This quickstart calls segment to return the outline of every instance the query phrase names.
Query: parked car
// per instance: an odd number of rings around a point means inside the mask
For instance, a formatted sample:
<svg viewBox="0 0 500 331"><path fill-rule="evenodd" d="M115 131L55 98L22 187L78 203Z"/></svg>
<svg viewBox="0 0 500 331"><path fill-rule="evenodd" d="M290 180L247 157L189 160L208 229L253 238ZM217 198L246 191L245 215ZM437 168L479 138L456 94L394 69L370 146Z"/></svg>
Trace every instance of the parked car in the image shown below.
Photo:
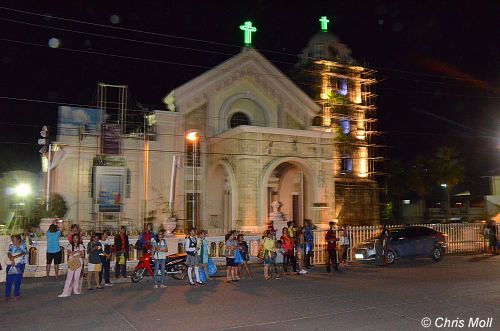
<svg viewBox="0 0 500 331"><path fill-rule="evenodd" d="M420 226L410 226L401 228L393 228L389 229L389 235L388 250L386 253L386 260L388 264L393 264L398 259L403 258L430 257L437 261L441 260L446 250L446 239L447 235L428 227ZM369 240L359 243L354 250L356 260L361 261L371 261L375 260L375 241L378 237L374 237Z"/></svg>

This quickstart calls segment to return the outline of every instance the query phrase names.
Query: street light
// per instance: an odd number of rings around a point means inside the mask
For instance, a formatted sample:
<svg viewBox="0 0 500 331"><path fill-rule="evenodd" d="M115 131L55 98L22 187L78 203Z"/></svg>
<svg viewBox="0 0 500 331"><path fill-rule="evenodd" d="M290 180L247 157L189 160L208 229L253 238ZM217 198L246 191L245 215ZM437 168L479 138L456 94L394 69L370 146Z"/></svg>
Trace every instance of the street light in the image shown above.
<svg viewBox="0 0 500 331"><path fill-rule="evenodd" d="M449 222L450 203L450 192L446 183L443 183L439 185L444 188L446 193L447 200L446 209L446 222Z"/></svg>
<svg viewBox="0 0 500 331"><path fill-rule="evenodd" d="M186 134L186 139L192 143L192 191L193 189L192 196L192 215L193 227L197 227L196 212L197 207L196 194L196 172L197 158L196 160L197 154L197 142L199 138L197 131L193 131Z"/></svg>
<svg viewBox="0 0 500 331"><path fill-rule="evenodd" d="M15 187L15 192L16 196L23 198L31 194L31 187L30 185L25 183L21 183Z"/></svg>
<svg viewBox="0 0 500 331"><path fill-rule="evenodd" d="M21 207L26 209L24 199L32 193L32 190L30 185L26 183L19 183L14 189L15 195L20 198L21 198L21 202L16 203L16 217L16 224L19 220L19 219L23 218L21 215ZM25 226L25 224L22 225Z"/></svg>

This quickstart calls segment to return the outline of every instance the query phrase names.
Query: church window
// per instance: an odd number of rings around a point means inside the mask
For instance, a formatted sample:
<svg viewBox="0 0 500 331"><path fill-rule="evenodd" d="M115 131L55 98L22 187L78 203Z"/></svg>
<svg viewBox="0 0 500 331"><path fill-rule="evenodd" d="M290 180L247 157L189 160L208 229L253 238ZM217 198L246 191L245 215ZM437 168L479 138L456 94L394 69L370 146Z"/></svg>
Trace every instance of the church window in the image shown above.
<svg viewBox="0 0 500 331"><path fill-rule="evenodd" d="M237 127L241 125L251 125L250 119L249 118L245 113L241 112L237 112L233 114L230 119L230 127L233 128Z"/></svg>
<svg viewBox="0 0 500 331"><path fill-rule="evenodd" d="M344 96L346 96L348 93L348 88L347 79L343 78L340 78L338 82L338 93Z"/></svg>
<svg viewBox="0 0 500 331"><path fill-rule="evenodd" d="M343 155L341 159L341 174L353 173L352 172L353 164L352 159L353 158L349 155Z"/></svg>
<svg viewBox="0 0 500 331"><path fill-rule="evenodd" d="M350 123L349 119L345 118L341 118L343 119L340 119L340 125L342 132L344 135L348 135L349 134L351 129L350 127Z"/></svg>
<svg viewBox="0 0 500 331"><path fill-rule="evenodd" d="M200 143L200 139L195 140L193 141L186 139L186 165L189 166L193 166L200 167L201 163Z"/></svg>

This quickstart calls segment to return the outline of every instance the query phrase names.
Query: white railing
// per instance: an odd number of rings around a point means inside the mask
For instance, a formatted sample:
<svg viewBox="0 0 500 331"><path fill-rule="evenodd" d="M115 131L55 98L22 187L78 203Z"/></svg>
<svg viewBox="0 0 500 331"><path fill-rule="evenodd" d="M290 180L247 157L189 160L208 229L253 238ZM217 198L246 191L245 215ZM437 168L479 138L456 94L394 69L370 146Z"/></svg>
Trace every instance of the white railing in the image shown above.
<svg viewBox="0 0 500 331"><path fill-rule="evenodd" d="M447 253L481 252L485 250L486 244L482 232L485 225L477 223L459 223L455 224L417 224L428 227L441 232L447 235ZM346 226L345 229L350 239L350 243L348 251L348 260L352 262L354 253L353 248L358 244L373 237L380 227L376 226L360 226L352 227ZM314 233L314 254L313 263L318 264L323 264L326 260L326 251L325 230L316 230ZM403 227L403 225L389 225L388 228ZM497 227L497 238L500 238L500 227Z"/></svg>

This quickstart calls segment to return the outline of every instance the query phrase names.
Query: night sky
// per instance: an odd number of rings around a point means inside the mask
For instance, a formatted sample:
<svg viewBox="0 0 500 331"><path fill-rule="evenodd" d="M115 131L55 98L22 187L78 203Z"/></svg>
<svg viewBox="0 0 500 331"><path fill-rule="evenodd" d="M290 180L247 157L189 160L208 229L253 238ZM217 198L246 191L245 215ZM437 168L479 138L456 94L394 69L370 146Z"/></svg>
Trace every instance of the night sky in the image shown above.
<svg viewBox="0 0 500 331"><path fill-rule="evenodd" d="M377 99L379 126L388 160L400 159L407 160L416 155L428 154L440 145L456 146L467 161L468 182L472 182L498 168L500 118L498 114L500 103L500 39L498 33L499 1L254 1L71 1L71 6L59 1L2 1L0 6L42 15L34 15L0 8L0 150L3 156L0 162L0 171L19 169L39 170L38 133L44 123L55 129L58 103L96 105L96 83L128 84L133 106L138 102L153 109L164 109L161 100L169 91L239 52L242 44L242 35L237 27L249 18L259 30L254 36L254 46L285 73L289 73L310 37L319 30L318 18L323 14L331 19L330 30L352 49L354 58L360 63L378 71ZM59 38L61 47L55 49L48 47L49 38ZM95 34L139 40L143 43L106 38ZM94 54L103 53L145 59L137 60ZM115 27L154 32L158 34L120 30ZM9 100L5 97L34 100L30 102ZM71 20L101 24L109 27L78 23Z"/></svg>

